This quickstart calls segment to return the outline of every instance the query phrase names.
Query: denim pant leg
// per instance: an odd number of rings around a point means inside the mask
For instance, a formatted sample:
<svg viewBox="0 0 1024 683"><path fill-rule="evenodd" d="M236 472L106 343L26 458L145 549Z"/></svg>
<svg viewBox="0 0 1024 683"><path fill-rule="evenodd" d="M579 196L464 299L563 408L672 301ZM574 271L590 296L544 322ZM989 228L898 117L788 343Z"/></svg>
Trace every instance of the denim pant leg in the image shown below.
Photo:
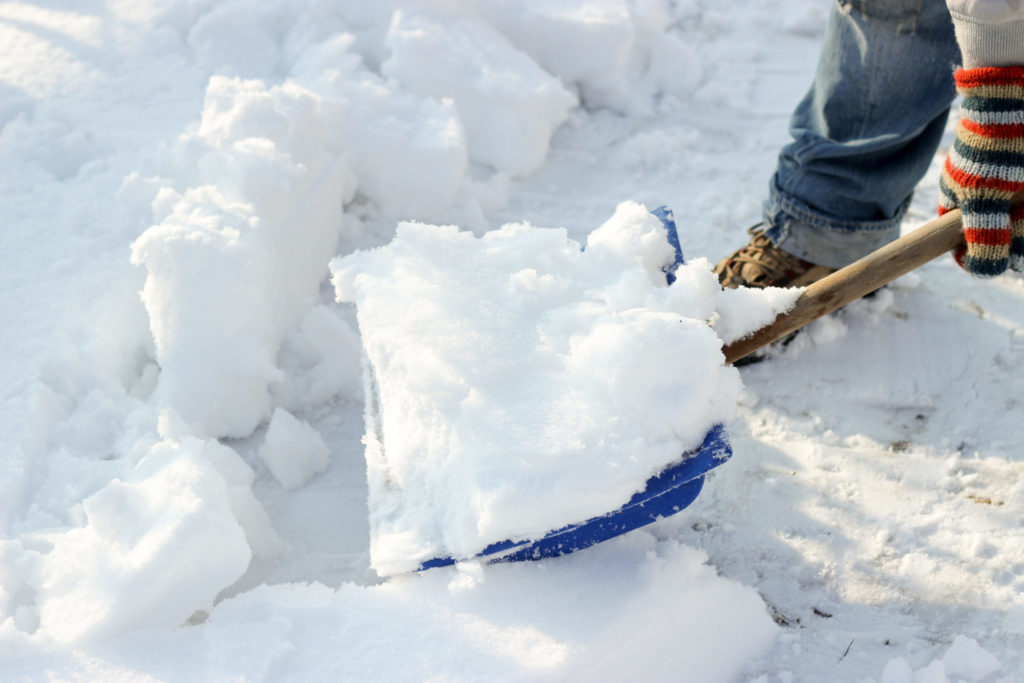
<svg viewBox="0 0 1024 683"><path fill-rule="evenodd" d="M926 171L940 142L955 89L951 73L960 57L951 21L944 0L842 0L834 2L813 86L794 111L789 127L794 141L783 148L764 209L768 237L786 251L821 265L840 268L896 238L914 188Z"/></svg>

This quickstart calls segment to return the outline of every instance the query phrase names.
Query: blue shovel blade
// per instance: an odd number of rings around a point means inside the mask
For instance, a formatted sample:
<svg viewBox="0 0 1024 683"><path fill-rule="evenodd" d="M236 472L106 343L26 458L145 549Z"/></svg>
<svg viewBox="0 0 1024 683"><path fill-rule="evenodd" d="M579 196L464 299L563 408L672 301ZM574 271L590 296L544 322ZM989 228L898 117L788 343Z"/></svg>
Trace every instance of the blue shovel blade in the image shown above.
<svg viewBox="0 0 1024 683"><path fill-rule="evenodd" d="M474 558L488 563L533 560L561 555L577 551L628 532L678 512L692 503L702 488L705 473L731 458L732 451L724 426L718 425L709 431L700 447L647 481L644 488L617 510L549 532L538 540L503 541L487 547ZM452 565L457 561L452 558L436 558L423 563L419 570Z"/></svg>

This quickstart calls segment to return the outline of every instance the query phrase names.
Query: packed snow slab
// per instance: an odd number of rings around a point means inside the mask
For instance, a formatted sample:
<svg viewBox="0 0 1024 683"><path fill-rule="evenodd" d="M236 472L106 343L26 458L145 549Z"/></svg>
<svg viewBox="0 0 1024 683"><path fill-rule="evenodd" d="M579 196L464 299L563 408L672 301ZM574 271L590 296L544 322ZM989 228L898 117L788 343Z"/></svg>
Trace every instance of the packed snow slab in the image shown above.
<svg viewBox="0 0 1024 683"><path fill-rule="evenodd" d="M564 231L513 223L479 238L455 228L402 223L390 245L338 259L331 263L338 299L355 302L366 355L367 423L366 447L372 567L385 574L412 570L437 557L470 558L495 542L543 537L544 533L618 509L652 477L698 446L712 427L730 420L740 388L737 371L724 365L721 340L707 321L717 319L716 307L728 300L704 259L676 269L676 282L668 287L665 272L676 259L659 219L637 203L623 203L610 220L589 235L584 249ZM771 318L770 294L764 294L761 309Z"/></svg>

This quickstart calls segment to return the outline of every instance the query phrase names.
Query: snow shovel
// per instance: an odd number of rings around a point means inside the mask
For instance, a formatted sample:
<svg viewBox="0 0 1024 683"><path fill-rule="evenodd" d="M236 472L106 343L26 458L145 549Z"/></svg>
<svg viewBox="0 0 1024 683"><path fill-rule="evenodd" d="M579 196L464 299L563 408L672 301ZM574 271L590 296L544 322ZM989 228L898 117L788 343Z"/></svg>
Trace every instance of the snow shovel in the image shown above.
<svg viewBox="0 0 1024 683"><path fill-rule="evenodd" d="M852 264L810 285L800 296L790 311L777 317L774 322L723 348L726 363L731 364L794 332L813 321L854 301L938 257L954 250L963 243L960 210L954 210L925 224L908 234ZM505 541L485 548L475 559L490 563L540 559L570 553L625 533L682 510L694 501L702 488L706 473L729 459L733 453L723 425L717 425L709 431L700 447L682 455L679 461L647 481L644 488L618 510L550 532L538 540ZM665 270L669 285L675 280L673 272L683 261L676 228L671 211L663 207L652 212L660 218L676 251L676 263ZM456 562L453 558L437 558L424 563L420 569L450 565ZM1014 197L1014 204L1024 203L1024 192Z"/></svg>

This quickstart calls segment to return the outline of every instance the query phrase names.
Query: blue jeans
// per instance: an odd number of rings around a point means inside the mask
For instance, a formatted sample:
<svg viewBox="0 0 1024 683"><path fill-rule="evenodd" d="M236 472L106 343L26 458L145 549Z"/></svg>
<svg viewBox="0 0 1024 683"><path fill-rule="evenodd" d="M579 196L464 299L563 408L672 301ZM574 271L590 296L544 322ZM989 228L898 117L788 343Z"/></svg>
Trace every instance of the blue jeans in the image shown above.
<svg viewBox="0 0 1024 683"><path fill-rule="evenodd" d="M834 2L813 86L794 111L789 128L794 141L782 149L764 209L767 236L782 249L817 264L835 268L849 264L899 236L899 226L914 189L926 171L939 144L955 92L952 73L960 55L949 15L943 0L842 0Z"/></svg>

